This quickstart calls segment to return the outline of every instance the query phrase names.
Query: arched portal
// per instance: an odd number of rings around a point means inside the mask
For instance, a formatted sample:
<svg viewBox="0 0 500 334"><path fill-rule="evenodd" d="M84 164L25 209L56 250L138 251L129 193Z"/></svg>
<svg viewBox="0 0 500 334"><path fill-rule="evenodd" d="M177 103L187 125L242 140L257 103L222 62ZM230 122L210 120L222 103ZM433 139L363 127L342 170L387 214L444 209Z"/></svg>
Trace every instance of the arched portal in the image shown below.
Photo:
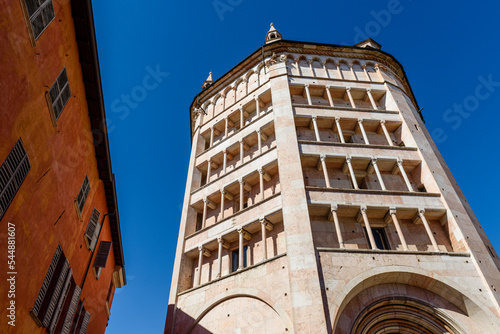
<svg viewBox="0 0 500 334"><path fill-rule="evenodd" d="M395 296L391 297L386 297L375 301L360 312L355 320L350 334L387 334L391 333L406 334L445 334L443 333L455 334L464 333L454 324L452 324L443 318L438 309L431 305L421 301L401 296Z"/></svg>

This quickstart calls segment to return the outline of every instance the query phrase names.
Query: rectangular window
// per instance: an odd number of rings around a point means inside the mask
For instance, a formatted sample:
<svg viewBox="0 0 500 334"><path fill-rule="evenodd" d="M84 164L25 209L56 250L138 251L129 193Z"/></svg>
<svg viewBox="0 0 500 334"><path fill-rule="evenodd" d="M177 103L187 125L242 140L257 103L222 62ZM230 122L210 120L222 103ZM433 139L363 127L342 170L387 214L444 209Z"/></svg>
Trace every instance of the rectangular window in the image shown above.
<svg viewBox="0 0 500 334"><path fill-rule="evenodd" d="M84 334L86 333L90 318L90 313L87 312L84 307L84 302L82 301L81 300L78 304L71 328L70 334Z"/></svg>
<svg viewBox="0 0 500 334"><path fill-rule="evenodd" d="M49 333L57 332L60 333L69 333L65 330L71 324L80 295L81 290L75 283L72 275L72 271L60 245L58 246L49 267L34 305L30 313L39 326L47 328Z"/></svg>
<svg viewBox="0 0 500 334"><path fill-rule="evenodd" d="M113 280L111 280L110 283L107 296L106 302L105 307L106 305L106 310L109 318L110 314L111 298L111 293L112 295L114 285L113 284Z"/></svg>
<svg viewBox="0 0 500 334"><path fill-rule="evenodd" d="M56 332L60 332L62 334L69 334L73 321L79 302L79 298L81 294L81 290L78 285L74 284L72 290L68 296L67 300L67 304L65 309L63 312L65 315L64 319L56 330Z"/></svg>
<svg viewBox="0 0 500 334"><path fill-rule="evenodd" d="M25 14L28 18L30 23L28 27L30 35L30 38L33 38L32 43L34 46L34 41L37 40L42 33L55 17L55 15L52 0L25 0L24 4L26 7L22 9L25 10Z"/></svg>
<svg viewBox="0 0 500 334"><path fill-rule="evenodd" d="M71 97L71 93L70 89L67 74L65 66L51 87L49 91L46 95L46 97L50 112L52 121L54 126L57 126L57 121L63 110L65 106Z"/></svg>
<svg viewBox="0 0 500 334"><path fill-rule="evenodd" d="M90 219L87 227L85 233L84 237L86 245L89 250L94 251L96 245L100 230L101 227L99 221L100 216L100 212L95 208L94 208Z"/></svg>
<svg viewBox="0 0 500 334"><path fill-rule="evenodd" d="M89 179L88 181L88 176L86 175L75 202L75 203L77 210L78 216L81 220L82 219L81 214L90 190Z"/></svg>
<svg viewBox="0 0 500 334"><path fill-rule="evenodd" d="M16 194L27 175L31 167L27 154L20 138L18 140L3 163L0 167L0 220L3 216Z"/></svg>
<svg viewBox="0 0 500 334"><path fill-rule="evenodd" d="M389 245L385 230L383 227L373 227L371 228L375 243L377 248L383 250L389 250L391 249ZM363 227L367 241L368 241L368 245L371 250L372 247L371 243L370 241L365 227Z"/></svg>
<svg viewBox="0 0 500 334"><path fill-rule="evenodd" d="M238 270L239 266L239 249L236 249L232 251L232 272L234 272ZM247 266L247 255L248 245L245 245L243 249L243 268L246 268Z"/></svg>
<svg viewBox="0 0 500 334"><path fill-rule="evenodd" d="M100 244L94 263L93 269L96 279L99 279L102 268L105 268L112 244L112 242L110 241L101 241Z"/></svg>

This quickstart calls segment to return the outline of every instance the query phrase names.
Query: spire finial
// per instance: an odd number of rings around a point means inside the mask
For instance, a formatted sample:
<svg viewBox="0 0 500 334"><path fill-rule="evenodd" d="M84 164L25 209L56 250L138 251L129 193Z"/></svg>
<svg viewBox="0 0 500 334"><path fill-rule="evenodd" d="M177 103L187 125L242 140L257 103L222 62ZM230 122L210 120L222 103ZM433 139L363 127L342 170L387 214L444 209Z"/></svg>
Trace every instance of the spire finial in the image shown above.
<svg viewBox="0 0 500 334"><path fill-rule="evenodd" d="M266 36L266 38L265 43L267 44L277 41L282 40L282 36L275 28L273 23L271 23L270 26L270 28Z"/></svg>
<svg viewBox="0 0 500 334"><path fill-rule="evenodd" d="M213 83L213 81L212 72L210 71L208 76L206 80L204 82L202 86L202 90L203 89Z"/></svg>

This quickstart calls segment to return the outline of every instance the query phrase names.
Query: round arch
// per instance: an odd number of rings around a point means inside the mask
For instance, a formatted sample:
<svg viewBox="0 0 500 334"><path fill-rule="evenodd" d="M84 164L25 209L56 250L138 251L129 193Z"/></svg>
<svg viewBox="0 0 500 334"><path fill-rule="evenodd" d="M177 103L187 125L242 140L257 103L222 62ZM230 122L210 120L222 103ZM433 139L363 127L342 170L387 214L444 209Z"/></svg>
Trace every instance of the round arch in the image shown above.
<svg viewBox="0 0 500 334"><path fill-rule="evenodd" d="M293 328L293 324L285 310L277 303L272 303L271 298L259 290L253 289L238 289L230 294L223 293L216 296L206 302L202 305L197 313L193 316L194 320L187 333L192 333L194 328L212 311L220 305L228 301L245 298L256 301L260 304L265 306L271 312L281 319L283 325L287 328L289 333L294 333Z"/></svg>
<svg viewBox="0 0 500 334"><path fill-rule="evenodd" d="M386 266L371 269L357 276L347 283L336 296L330 304L330 308L332 312L332 326L334 333L340 319L346 308L352 300L364 292L371 289L375 295L380 293L374 287L390 284L402 286L414 287L422 290L423 293L429 293L449 303L455 310L463 315L479 327L484 329L486 333L493 328L498 328L499 324L498 320L491 311L485 308L481 307L482 303L475 297L451 280L441 277L437 278L433 274L418 268L403 266L396 267ZM454 333L463 333L460 326L455 323L453 319L449 318L445 315L441 315L448 325L456 329ZM392 298L397 298L398 294L393 292ZM425 304L425 300L420 300L420 304Z"/></svg>

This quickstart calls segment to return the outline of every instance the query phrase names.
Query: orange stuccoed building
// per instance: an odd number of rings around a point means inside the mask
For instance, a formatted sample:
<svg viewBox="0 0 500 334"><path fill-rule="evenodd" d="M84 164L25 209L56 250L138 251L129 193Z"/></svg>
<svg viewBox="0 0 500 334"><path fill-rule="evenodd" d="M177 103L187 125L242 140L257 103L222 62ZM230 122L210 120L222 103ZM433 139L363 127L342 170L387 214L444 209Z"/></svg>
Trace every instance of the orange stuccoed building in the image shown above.
<svg viewBox="0 0 500 334"><path fill-rule="evenodd" d="M105 333L115 290L126 284L123 252L114 175L111 166L91 0L8 0L3 2L0 17L0 86L2 91L0 116L0 333Z"/></svg>

